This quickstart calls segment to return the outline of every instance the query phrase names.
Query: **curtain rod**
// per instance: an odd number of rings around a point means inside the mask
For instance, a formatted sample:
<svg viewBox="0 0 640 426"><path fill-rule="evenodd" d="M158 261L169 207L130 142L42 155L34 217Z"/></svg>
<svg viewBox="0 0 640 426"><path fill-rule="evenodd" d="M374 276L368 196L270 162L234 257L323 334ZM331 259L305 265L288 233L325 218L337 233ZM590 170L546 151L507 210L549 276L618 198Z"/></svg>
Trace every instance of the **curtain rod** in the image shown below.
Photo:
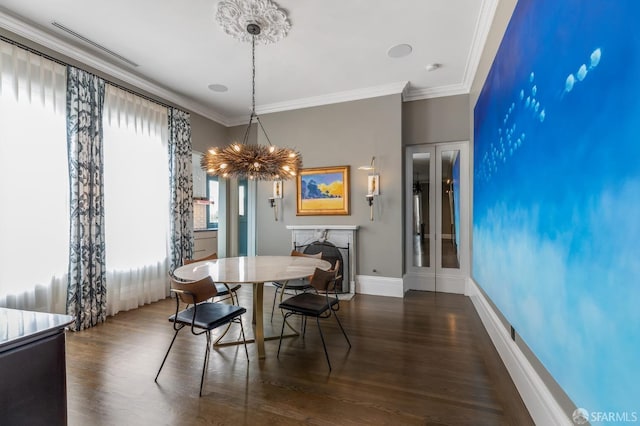
<svg viewBox="0 0 640 426"><path fill-rule="evenodd" d="M0 40L47 59L64 66L75 66L64 61L37 50L24 44L11 39L1 34L0 35ZM167 108L177 108L173 106L157 100L149 96L145 95L123 86L108 79L80 67L76 67L94 76L104 80L107 84L130 93Z"/></svg>

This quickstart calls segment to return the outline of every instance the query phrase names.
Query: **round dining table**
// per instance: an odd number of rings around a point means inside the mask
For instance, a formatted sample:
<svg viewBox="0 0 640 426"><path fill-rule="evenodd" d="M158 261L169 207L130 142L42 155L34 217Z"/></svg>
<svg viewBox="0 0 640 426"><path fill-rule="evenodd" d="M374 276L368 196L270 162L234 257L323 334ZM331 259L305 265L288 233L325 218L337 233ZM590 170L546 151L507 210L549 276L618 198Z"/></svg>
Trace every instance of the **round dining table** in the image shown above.
<svg viewBox="0 0 640 426"><path fill-rule="evenodd" d="M276 281L281 282L306 277L314 273L316 268L327 270L332 266L329 262L321 259L298 256L248 256L244 257L232 257L201 261L179 267L173 272L178 279L190 281L202 279L206 276L210 276L214 282L230 284L253 284L253 306L255 329L255 341L260 359L265 358L263 304L264 283ZM275 336L266 339L279 337Z"/></svg>

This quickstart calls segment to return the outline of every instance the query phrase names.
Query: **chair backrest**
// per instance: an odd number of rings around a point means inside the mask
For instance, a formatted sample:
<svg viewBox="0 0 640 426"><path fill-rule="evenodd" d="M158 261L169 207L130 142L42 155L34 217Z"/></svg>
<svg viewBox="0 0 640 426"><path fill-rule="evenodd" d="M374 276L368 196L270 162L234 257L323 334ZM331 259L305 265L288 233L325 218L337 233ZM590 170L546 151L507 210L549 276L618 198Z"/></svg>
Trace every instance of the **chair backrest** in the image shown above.
<svg viewBox="0 0 640 426"><path fill-rule="evenodd" d="M293 256L303 257L316 258L321 259L322 257L322 253L310 254L300 252L296 250L292 250L290 255Z"/></svg>
<svg viewBox="0 0 640 426"><path fill-rule="evenodd" d="M214 260L218 259L217 253L214 253L210 255L202 258L196 259L185 259L184 261L184 265L186 265L197 262L201 261L210 260Z"/></svg>
<svg viewBox="0 0 640 426"><path fill-rule="evenodd" d="M188 304L199 303L209 299L217 294L217 290L215 284L210 276L201 279L196 281L179 281L174 277L170 275L171 288L179 291L175 292L182 302Z"/></svg>
<svg viewBox="0 0 640 426"><path fill-rule="evenodd" d="M340 262L341 261L337 260L334 268L326 271L318 268L316 268L313 274L310 279L310 284L317 290L323 292L327 292L335 289L336 280L338 277L340 266Z"/></svg>
<svg viewBox="0 0 640 426"><path fill-rule="evenodd" d="M322 257L322 253L310 254L300 252L296 250L292 250L290 255L296 257L304 257L321 259ZM312 275L307 278L311 280Z"/></svg>

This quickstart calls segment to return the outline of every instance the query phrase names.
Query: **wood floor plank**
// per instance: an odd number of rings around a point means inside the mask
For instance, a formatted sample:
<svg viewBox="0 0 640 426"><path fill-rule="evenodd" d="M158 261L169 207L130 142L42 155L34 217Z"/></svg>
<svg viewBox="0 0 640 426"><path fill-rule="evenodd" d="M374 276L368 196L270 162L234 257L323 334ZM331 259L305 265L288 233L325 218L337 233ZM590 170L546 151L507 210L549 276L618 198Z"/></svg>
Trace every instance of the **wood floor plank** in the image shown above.
<svg viewBox="0 0 640 426"><path fill-rule="evenodd" d="M197 397L205 346L204 336L192 336L187 329L180 333L157 383L153 380L174 332L167 318L174 308L174 302L168 299L111 317L103 325L76 333L67 333L68 416L70 425L204 425L212 424L289 425L528 425L533 423L469 299L461 295L409 292L404 299L358 295L353 300L341 302L340 317L352 343L350 350L334 319L325 320L322 325L333 368L329 373L315 321L308 321L306 338L299 337L284 339L280 359L276 358L278 340L265 342L267 358L259 361L255 345L249 345L249 363L241 345L217 348L212 351L202 398ZM245 329L250 335L251 289L245 285L240 294L241 304L249 309L244 317ZM279 334L282 318L277 312L272 323L265 319L266 335ZM265 312L270 312L272 288L265 288ZM231 332L236 338L240 330L235 325Z"/></svg>

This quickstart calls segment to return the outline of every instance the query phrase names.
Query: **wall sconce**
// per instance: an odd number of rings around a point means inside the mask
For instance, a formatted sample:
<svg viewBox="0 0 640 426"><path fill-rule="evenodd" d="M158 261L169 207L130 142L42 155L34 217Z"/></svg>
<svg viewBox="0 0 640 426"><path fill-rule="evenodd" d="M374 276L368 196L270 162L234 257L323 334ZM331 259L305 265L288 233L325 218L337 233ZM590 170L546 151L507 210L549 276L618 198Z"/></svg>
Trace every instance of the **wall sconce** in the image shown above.
<svg viewBox="0 0 640 426"><path fill-rule="evenodd" d="M275 221L278 221L278 204L277 200L282 199L283 197L283 190L282 192L283 184L283 180L273 181L273 193L272 197L269 197L269 201L270 207L274 209L274 215Z"/></svg>
<svg viewBox="0 0 640 426"><path fill-rule="evenodd" d="M362 166L358 168L361 170L366 170L369 172L367 178L367 190L366 199L368 204L370 208L370 220L373 221L374 219L373 208L374 198L380 194L379 183L380 185L380 179L379 174L375 173L375 157L372 157L371 162L369 166Z"/></svg>

